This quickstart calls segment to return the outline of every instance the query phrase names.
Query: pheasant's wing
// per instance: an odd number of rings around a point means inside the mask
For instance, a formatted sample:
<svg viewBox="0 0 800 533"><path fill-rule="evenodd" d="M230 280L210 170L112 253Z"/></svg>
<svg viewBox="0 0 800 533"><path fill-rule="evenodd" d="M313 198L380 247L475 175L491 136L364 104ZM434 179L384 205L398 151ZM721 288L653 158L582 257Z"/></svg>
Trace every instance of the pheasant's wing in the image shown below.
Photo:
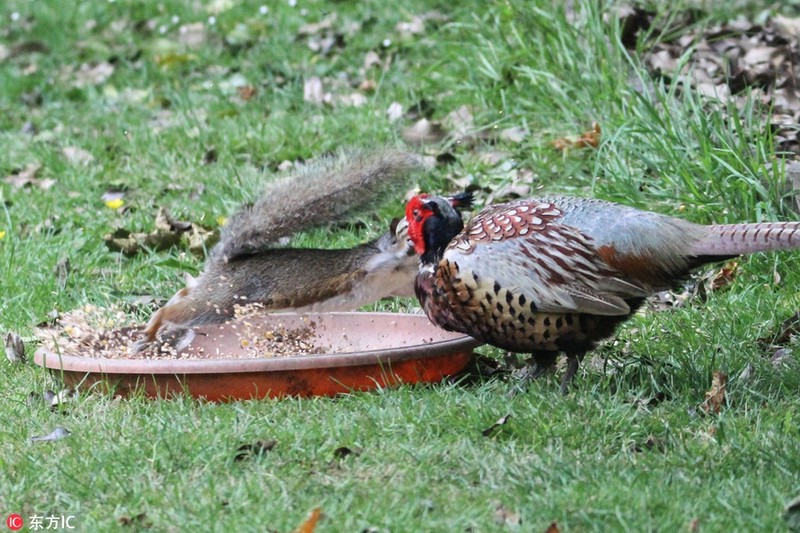
<svg viewBox="0 0 800 533"><path fill-rule="evenodd" d="M504 288L530 302L531 308L538 311L559 313L572 312L600 315L624 315L631 312L626 299L646 296L647 290L640 285L626 281L597 254L591 239L576 229L558 222L560 212L554 204L529 201L523 201L490 207L481 212L450 245L445 251L444 259L456 264L462 275L479 275L478 284Z"/></svg>

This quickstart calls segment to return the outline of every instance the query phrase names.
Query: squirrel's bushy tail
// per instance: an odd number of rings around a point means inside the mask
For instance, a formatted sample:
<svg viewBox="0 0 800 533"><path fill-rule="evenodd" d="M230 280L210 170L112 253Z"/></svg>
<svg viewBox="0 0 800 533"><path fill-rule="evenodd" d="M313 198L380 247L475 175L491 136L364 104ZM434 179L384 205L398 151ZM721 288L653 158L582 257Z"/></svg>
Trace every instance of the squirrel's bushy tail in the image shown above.
<svg viewBox="0 0 800 533"><path fill-rule="evenodd" d="M272 181L261 192L258 201L236 213L222 230L221 241L214 253L222 256L227 261L272 247L279 238L338 220L369 205L408 181L403 178L423 166L420 157L410 153L386 149L381 151L341 151L333 155L313 160L286 176Z"/></svg>

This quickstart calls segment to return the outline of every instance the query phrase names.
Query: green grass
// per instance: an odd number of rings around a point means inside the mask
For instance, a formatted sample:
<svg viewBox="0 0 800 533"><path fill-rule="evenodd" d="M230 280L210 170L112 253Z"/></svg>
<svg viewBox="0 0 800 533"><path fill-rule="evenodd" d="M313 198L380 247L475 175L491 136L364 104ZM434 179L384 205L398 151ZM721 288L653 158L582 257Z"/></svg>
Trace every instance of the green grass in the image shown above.
<svg viewBox="0 0 800 533"><path fill-rule="evenodd" d="M570 17L549 2L412 2L388 9L381 2L270 4L266 16L259 13L260 2L233 3L216 16L202 48L187 50L176 44L180 24L209 20L210 13L179 1L54 3L10 0L0 8L0 40L11 51L20 43L42 43L47 53L14 53L0 64L0 178L35 161L43 165L37 177L57 180L49 190L0 188L0 330L27 334L53 310L68 310L87 303L107 306L144 293L166 298L179 287L181 269L200 270L203 262L179 249L124 258L107 251L101 237L118 226L149 231L158 206L167 206L177 218L214 224L243 201L250 200L283 159L309 158L341 146L399 145L401 126L386 121L385 111L395 100L408 108L427 100L437 120L462 105L470 106L479 127L526 127L530 133L522 142L449 147L457 160L420 179L423 189L445 189L451 176L497 187L511 182L509 169L481 163L480 150L500 148L535 175L535 189L603 197L703 222L792 218L779 194L784 175L768 137L759 124L766 111L753 104L741 112L651 79L617 41L618 24L602 20L610 5L579 2ZM216 405L181 398L169 401L117 400L98 393L85 394L61 413L27 403L28 394L54 387L53 379L33 364L12 366L3 359L0 393L0 515L73 514L82 531L141 530L292 531L314 507L324 509L318 531L543 531L554 520L563 531L681 531L697 520L701 531L781 530L781 511L800 485L800 412L796 398L800 377L796 361L775 369L757 339L770 336L800 305L800 255L783 253L747 258L733 286L678 310L637 315L581 370L575 392L562 398L556 378L543 379L509 401L513 381L497 378L386 390L331 399L268 400ZM329 80L345 74L357 86L366 52L376 50L389 66L365 74L378 85L363 107L317 107L303 101L303 79L316 75ZM297 238L299 243L347 246L378 234L402 207L388 204L356 231L315 231ZM312 52L296 30L335 11L338 26L361 25L327 56ZM603 126L600 149L554 152L551 141L587 130L594 121ZM729 375L728 402L718 416L703 415L698 408L718 369ZM75 70L104 60L114 63L114 73L100 85L75 86ZM423 35L401 37L394 25L435 8L448 20L428 22ZM236 462L237 447L259 439L276 439L276 448L263 456ZM748 4L733 12L722 8L695 23L761 13L764 5ZM100 196L111 188L125 188L126 211L107 209ZM61 150L79 146L95 157L88 165L69 163ZM240 75L258 91L245 103L229 84ZM61 424L72 436L54 443L29 442ZM518 514L521 523L497 523L497 506ZM72 269L61 287L54 269L66 257ZM513 416L489 438L480 433L508 412ZM360 453L336 460L333 451L344 445ZM207 165L203 156L213 147L219 159ZM147 516L131 527L121 522L142 513ZM661 35L642 37L640 52ZM149 308L131 310L144 320ZM677 8L658 14L665 21Z"/></svg>

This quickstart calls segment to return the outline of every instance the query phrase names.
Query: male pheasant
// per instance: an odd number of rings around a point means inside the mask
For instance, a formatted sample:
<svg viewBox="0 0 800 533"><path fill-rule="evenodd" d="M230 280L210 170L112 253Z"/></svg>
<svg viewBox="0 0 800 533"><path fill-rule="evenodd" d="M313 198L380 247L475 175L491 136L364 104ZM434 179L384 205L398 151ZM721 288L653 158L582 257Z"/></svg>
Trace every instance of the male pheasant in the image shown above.
<svg viewBox="0 0 800 533"><path fill-rule="evenodd" d="M743 254L800 247L800 222L784 222L720 225L702 225L601 200L563 197L521 200L485 207L464 227L458 208L470 202L464 196L451 199L421 195L413 197L406 206L409 236L420 258L420 270L415 283L416 295L430 320L444 329L465 333L492 345L514 352L531 353L535 363L527 376L534 379L553 365L560 351L568 357L568 364L561 390L566 392L584 354L635 312L649 294L670 287L697 266Z"/></svg>

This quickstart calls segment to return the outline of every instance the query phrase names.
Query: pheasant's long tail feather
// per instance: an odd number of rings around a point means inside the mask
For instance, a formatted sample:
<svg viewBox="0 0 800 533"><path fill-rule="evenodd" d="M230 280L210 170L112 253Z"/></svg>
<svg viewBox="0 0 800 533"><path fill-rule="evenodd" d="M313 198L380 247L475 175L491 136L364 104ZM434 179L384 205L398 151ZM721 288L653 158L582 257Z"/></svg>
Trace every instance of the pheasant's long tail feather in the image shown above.
<svg viewBox="0 0 800 533"><path fill-rule="evenodd" d="M767 222L765 223L715 225L707 226L706 234L692 245L688 255L696 256L731 256L766 251L800 248L800 222Z"/></svg>

